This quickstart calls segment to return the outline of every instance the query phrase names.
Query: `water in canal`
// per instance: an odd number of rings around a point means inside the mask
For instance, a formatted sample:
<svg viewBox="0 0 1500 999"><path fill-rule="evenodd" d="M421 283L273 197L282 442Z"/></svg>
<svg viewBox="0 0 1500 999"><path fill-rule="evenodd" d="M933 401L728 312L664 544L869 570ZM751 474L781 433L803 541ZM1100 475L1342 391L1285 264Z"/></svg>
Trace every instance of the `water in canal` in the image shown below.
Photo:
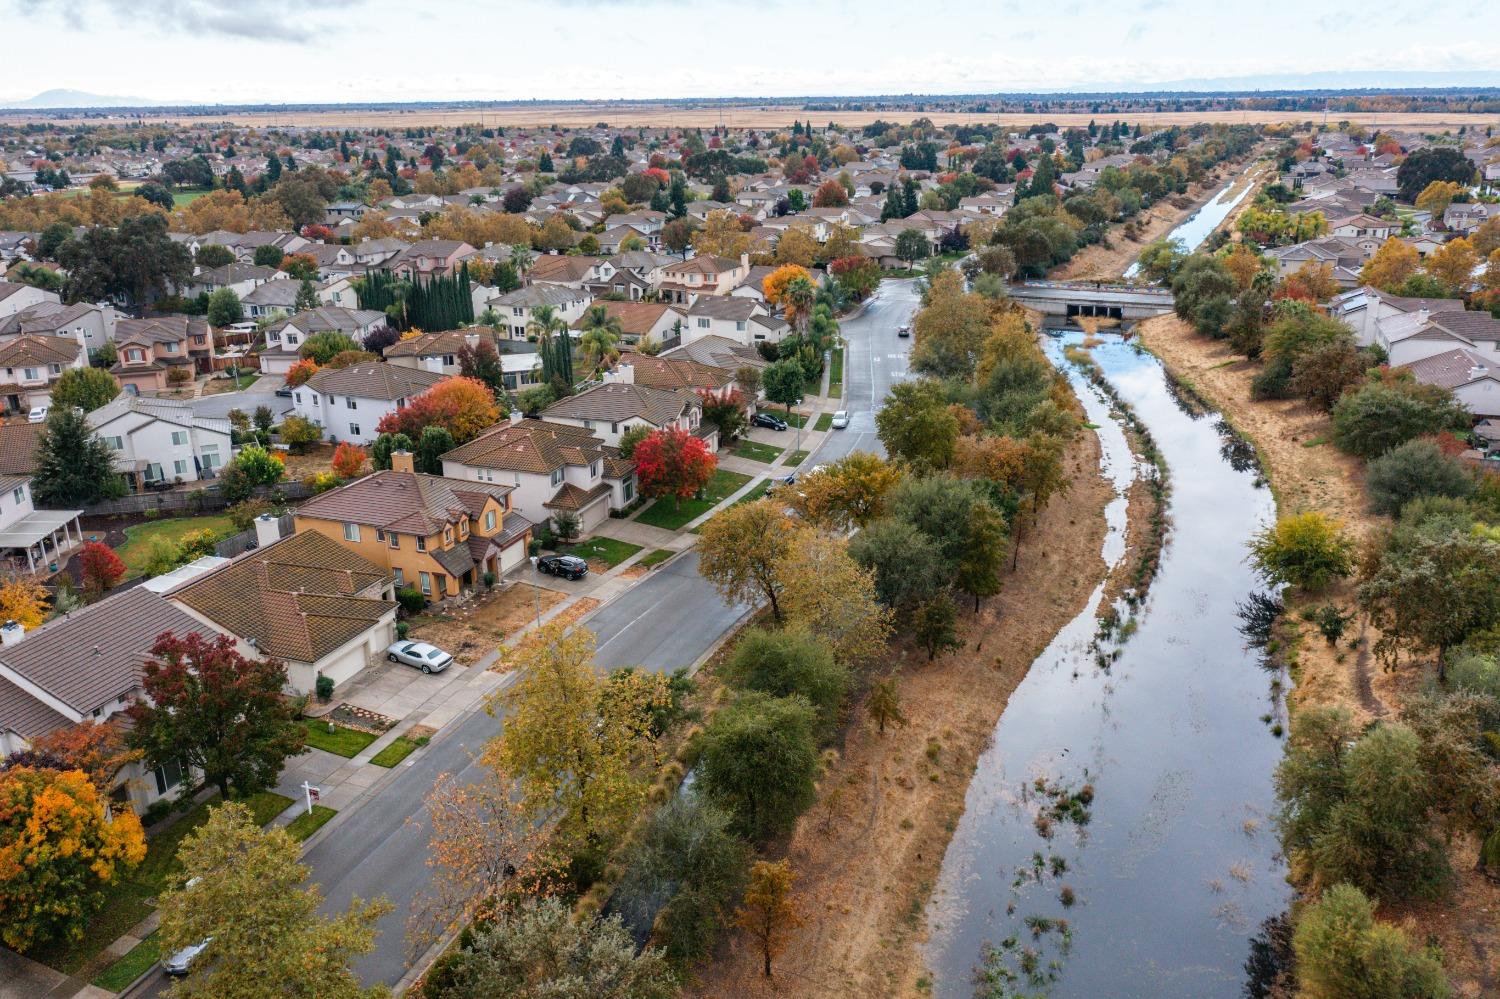
<svg viewBox="0 0 1500 999"><path fill-rule="evenodd" d="M1212 200L1206 203L1195 213L1168 233L1166 239L1180 242L1184 252L1192 252L1204 243L1230 213L1255 187L1247 183L1239 192L1231 194L1233 187L1253 168L1253 164L1242 173L1229 181ZM1128 280L1137 277L1141 268L1138 262L1130 264L1123 276Z"/></svg>
<svg viewBox="0 0 1500 999"><path fill-rule="evenodd" d="M1270 817L1273 804L1271 776L1282 749L1270 726L1280 715L1271 676L1239 636L1236 604L1257 588L1245 557L1247 539L1274 516L1273 501L1239 443L1215 415L1195 415L1177 401L1157 360L1114 335L1091 351L1109 382L1150 431L1172 471L1171 528L1155 580L1124 640L1096 643L1098 591L1086 610L1054 638L1013 695L976 770L928 912L932 936L925 956L940 997L976 995L975 971L989 974L989 996L1044 994L1059 997L1238 997L1249 942L1263 919L1282 910L1289 895ZM1062 359L1063 347L1083 339L1077 330L1048 341L1051 360L1067 369L1092 423L1099 425L1106 473L1120 490L1143 471L1132 458L1107 398ZM1123 558L1123 504L1109 509L1105 561Z"/></svg>

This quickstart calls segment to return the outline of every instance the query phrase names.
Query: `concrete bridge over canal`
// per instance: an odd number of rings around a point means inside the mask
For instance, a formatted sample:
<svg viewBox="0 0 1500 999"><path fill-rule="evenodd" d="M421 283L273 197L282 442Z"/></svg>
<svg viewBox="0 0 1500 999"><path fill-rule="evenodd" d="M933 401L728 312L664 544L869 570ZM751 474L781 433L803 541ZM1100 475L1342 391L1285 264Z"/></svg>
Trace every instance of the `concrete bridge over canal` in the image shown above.
<svg viewBox="0 0 1500 999"><path fill-rule="evenodd" d="M1124 320L1139 320L1170 312L1175 298L1167 288L1095 282L1038 282L1011 284L1009 294L1012 299L1045 315L1073 317L1103 317Z"/></svg>

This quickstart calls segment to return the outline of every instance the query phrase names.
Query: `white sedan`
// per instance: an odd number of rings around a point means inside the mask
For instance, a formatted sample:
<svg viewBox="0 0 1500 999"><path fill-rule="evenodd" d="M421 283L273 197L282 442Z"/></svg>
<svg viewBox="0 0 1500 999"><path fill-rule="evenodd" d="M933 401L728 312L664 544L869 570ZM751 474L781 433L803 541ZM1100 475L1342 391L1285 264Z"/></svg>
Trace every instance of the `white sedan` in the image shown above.
<svg viewBox="0 0 1500 999"><path fill-rule="evenodd" d="M848 427L850 421L848 412L842 410L834 412L831 423L831 427L835 429L844 429Z"/></svg>
<svg viewBox="0 0 1500 999"><path fill-rule="evenodd" d="M389 646L386 651L387 658L393 662L402 663L419 669L426 674L442 672L453 662L453 656L428 643L412 641L400 640Z"/></svg>

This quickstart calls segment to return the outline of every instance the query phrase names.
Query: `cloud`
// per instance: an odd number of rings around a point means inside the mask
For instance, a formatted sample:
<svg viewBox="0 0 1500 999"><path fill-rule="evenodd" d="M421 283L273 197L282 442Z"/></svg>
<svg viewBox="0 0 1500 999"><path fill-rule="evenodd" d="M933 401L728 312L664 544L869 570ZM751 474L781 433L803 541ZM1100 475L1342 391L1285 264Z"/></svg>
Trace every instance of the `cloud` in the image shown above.
<svg viewBox="0 0 1500 999"><path fill-rule="evenodd" d="M309 43L317 37L324 15L344 12L363 5L367 0L321 0L315 6L293 0L238 0L230 5L217 0L160 0L145 11L137 0L12 0L12 4L23 16L34 17L56 13L76 29L85 30L96 26L99 15L136 26L144 26L165 34L211 35L251 41Z"/></svg>

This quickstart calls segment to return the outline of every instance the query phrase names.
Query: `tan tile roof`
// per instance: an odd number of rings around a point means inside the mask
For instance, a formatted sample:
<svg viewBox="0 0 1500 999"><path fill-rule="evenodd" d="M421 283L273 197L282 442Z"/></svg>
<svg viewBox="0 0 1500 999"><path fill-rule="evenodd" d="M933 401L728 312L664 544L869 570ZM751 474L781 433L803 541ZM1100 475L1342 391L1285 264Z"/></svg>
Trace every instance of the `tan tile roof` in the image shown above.
<svg viewBox="0 0 1500 999"><path fill-rule="evenodd" d="M445 379L445 375L413 368L376 362L352 365L341 369L324 369L313 375L306 384L311 389L327 395L375 399L389 401L416 396Z"/></svg>
<svg viewBox="0 0 1500 999"><path fill-rule="evenodd" d="M633 366L635 384L662 390L675 390L720 389L733 381L732 373L722 368L698 362L689 358L668 358L632 353L624 357L624 362Z"/></svg>
<svg viewBox="0 0 1500 999"><path fill-rule="evenodd" d="M365 632L394 606L387 601L358 595L386 582L385 570L320 533L308 531L246 553L227 565L195 579L167 594L171 599L185 604L226 630L253 642L263 654L311 664Z"/></svg>
<svg viewBox="0 0 1500 999"><path fill-rule="evenodd" d="M614 382L596 386L576 395L559 400L543 410L543 419L547 416L603 422L619 422L632 418L641 418L659 427L679 418L686 409L699 404L697 397L690 391L653 389L644 385Z"/></svg>
<svg viewBox="0 0 1500 999"><path fill-rule="evenodd" d="M604 308L608 316L619 321L621 332L629 336L643 336L652 330L665 314L680 319L685 318L682 312L666 304L634 301L606 301L593 303ZM581 329L585 317L581 317L572 325L576 329Z"/></svg>
<svg viewBox="0 0 1500 999"><path fill-rule="evenodd" d="M552 499L543 504L545 508L577 511L586 507L611 491L611 486L607 483L602 483L587 491L572 483L565 483L557 492Z"/></svg>
<svg viewBox="0 0 1500 999"><path fill-rule="evenodd" d="M547 474L564 465L585 465L605 453L603 443L592 431L578 427L527 419L516 424L502 423L469 442L443 455L443 459L477 467Z"/></svg>
<svg viewBox="0 0 1500 999"><path fill-rule="evenodd" d="M38 433L42 425L22 422L0 424L0 473L11 474L29 474L35 471L36 465L35 453Z"/></svg>
<svg viewBox="0 0 1500 999"><path fill-rule="evenodd" d="M441 531L444 527L475 516L482 509L484 494L502 500L514 487L466 481L418 473L384 470L311 498L296 511L297 516L337 522L355 523L404 533L428 535Z"/></svg>
<svg viewBox="0 0 1500 999"><path fill-rule="evenodd" d="M0 367L44 366L50 364L71 365L77 361L81 347L77 340L63 337L36 335L21 335L0 345Z"/></svg>

